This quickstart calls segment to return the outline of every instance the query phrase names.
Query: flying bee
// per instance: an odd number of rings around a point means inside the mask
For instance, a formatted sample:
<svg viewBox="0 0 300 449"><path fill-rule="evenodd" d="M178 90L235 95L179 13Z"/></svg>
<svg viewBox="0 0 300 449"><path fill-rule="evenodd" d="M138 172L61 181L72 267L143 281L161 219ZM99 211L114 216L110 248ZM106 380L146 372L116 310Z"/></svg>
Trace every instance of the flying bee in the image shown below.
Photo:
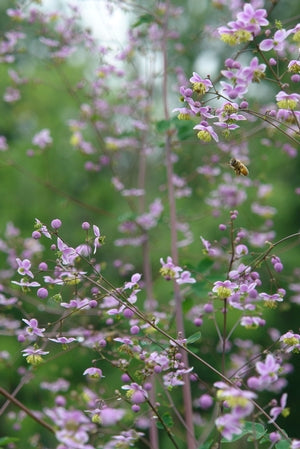
<svg viewBox="0 0 300 449"><path fill-rule="evenodd" d="M240 175L247 176L249 173L248 169L240 160L233 158L230 161L230 165L233 169L235 171L236 175Z"/></svg>

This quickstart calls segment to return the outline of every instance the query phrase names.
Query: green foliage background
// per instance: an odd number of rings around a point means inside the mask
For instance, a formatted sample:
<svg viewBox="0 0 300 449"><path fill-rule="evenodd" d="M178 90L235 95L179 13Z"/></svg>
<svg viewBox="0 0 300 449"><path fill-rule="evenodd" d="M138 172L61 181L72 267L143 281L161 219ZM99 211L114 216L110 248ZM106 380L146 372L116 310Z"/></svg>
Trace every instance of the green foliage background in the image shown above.
<svg viewBox="0 0 300 449"><path fill-rule="evenodd" d="M55 217L62 219L64 236L72 246L82 238L81 223L85 221L97 224L106 238L106 243L101 252L102 261L107 263L106 275L113 282L118 282L118 277L110 262L119 257L130 262L132 257L137 260L136 271L141 270L140 254L134 249L117 249L112 243L119 235L117 229L121 217L129 213L126 203L116 194L107 171L88 173L83 169L84 157L71 147L66 129L66 120L77 115L78 99L68 93L62 83L61 73L51 68L41 54L35 53L36 36L33 29L29 31L33 36L26 39L30 56L26 52L20 60L18 70L25 78L28 73L40 81L22 86L22 102L11 105L0 100L0 135L6 135L11 148L5 153L0 153L0 235L4 233L7 222L13 222L21 231L22 237L31 236L35 217L48 224ZM278 148L269 148L270 154L261 149L259 139L250 142L251 148L251 177L272 183L274 187L270 203L279 210L275 220L278 239L299 230L300 200L293 190L300 185L299 180L300 164L298 159L289 159L285 153ZM211 2L186 1L185 10L188 15L183 15L178 22L184 50L180 58L170 50L170 67L181 64L188 78L195 68L195 60L205 49L207 57L217 60L216 68L220 71L225 51L232 52L221 43L209 40L205 32L205 26L209 24L214 27L222 23L225 13L212 8ZM183 249L181 254L182 260L195 266L203 260L202 248L199 235L211 240L218 239L220 234L204 200L210 194L211 184L198 178L191 181L194 191L194 196L178 201L178 213L190 217L191 228L196 239L192 249ZM178 175L188 177L192 167L200 166L213 149L202 148L192 132L184 143L184 151L180 154L181 162ZM169 230L167 221L163 219L153 236L152 251L154 273L158 275L159 257L169 255ZM41 155L30 158L26 155L34 129L49 128L53 136L54 144ZM278 253L286 267L280 278L288 282L292 271L299 266L299 247L292 243L281 247ZM282 314L271 313L271 317L274 327L297 330L299 322L295 307L287 308ZM150 170L147 192L147 198L154 198L158 195L157 186L165 183L165 172L163 164L154 162ZM63 74L73 85L95 63L87 58L80 63L77 59L63 68ZM244 205L239 209L239 226L256 229L259 219L251 214L250 206L255 194L254 190ZM297 2L290 0L279 4L272 17L279 17L283 22L297 12ZM299 396L298 379L291 376L288 389L290 406L295 410L299 407ZM83 373L76 363L77 356L69 354L69 373L61 372L61 376L68 374L77 384ZM26 388L19 399L33 408L37 407L41 398L36 396L38 389L32 383L33 394ZM0 27L1 35L11 25L4 11L11 4L2 0L0 7ZM127 174L129 180L136 179L136 162L133 155L127 154L124 166L130 167ZM27 417L21 433L25 439L36 432L36 424ZM295 437L300 436L296 413L287 419L289 432ZM8 376L0 367L0 376L8 390L12 390L16 379L14 373ZM17 350L18 345L12 339L0 337L0 349ZM162 282L156 287L160 302L167 296L166 307L168 303L168 287ZM0 99L3 95L7 80L6 70L0 65ZM173 92L170 102L175 108L180 106L179 95ZM65 364L58 359L53 378L58 377L60 371ZM222 170L227 170L228 161L223 154L220 163ZM227 212L221 212L218 223L228 221ZM157 111L157 136L163 116ZM201 292L196 292L193 301L204 301ZM205 378L202 366L196 367L201 375ZM261 330L261 343L268 339ZM161 105L154 103L152 108L160 111ZM167 209L167 198L163 191L164 204ZM206 327L203 331L213 333L212 328ZM38 382L44 377L41 370ZM205 67L201 67L201 72L205 74ZM49 446L55 443L45 442Z"/></svg>

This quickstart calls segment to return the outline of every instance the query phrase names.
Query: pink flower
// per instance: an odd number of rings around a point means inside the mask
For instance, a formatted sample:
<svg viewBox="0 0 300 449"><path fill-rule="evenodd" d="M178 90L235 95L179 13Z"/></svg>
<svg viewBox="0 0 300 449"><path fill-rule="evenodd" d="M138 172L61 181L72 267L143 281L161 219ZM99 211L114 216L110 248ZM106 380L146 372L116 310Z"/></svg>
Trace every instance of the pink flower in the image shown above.
<svg viewBox="0 0 300 449"><path fill-rule="evenodd" d="M131 402L135 404L139 404L145 402L147 397L148 397L148 393L139 385L134 382L128 385L124 385L120 388L127 390L127 396L131 401Z"/></svg>
<svg viewBox="0 0 300 449"><path fill-rule="evenodd" d="M83 375L87 375L89 377L93 379L98 379L104 377L102 373L102 370L98 368L94 367L90 367L84 371Z"/></svg>
<svg viewBox="0 0 300 449"><path fill-rule="evenodd" d="M26 332L30 335L34 335L42 337L44 337L44 334L45 328L39 328L38 325L38 321L34 318L30 320L24 319L22 319L23 322L29 326L26 328Z"/></svg>
<svg viewBox="0 0 300 449"><path fill-rule="evenodd" d="M48 231L47 227L41 223L39 219L36 218L35 221L35 227L37 231L41 233L46 237L50 239L52 238L50 233Z"/></svg>
<svg viewBox="0 0 300 449"><path fill-rule="evenodd" d="M24 276L26 276L26 275L32 278L34 278L34 276L30 269L31 268L31 264L30 260L26 259L22 260L18 258L16 258L16 260L18 264L18 273Z"/></svg>
<svg viewBox="0 0 300 449"><path fill-rule="evenodd" d="M39 283L34 281L32 282L26 281L25 278L22 278L20 282L14 281L11 282L14 283L14 284L20 286L25 289L31 287L40 287L40 285Z"/></svg>
<svg viewBox="0 0 300 449"><path fill-rule="evenodd" d="M180 278L176 279L177 284L185 284L189 283L191 284L196 282L196 280L195 279L191 277L191 273L188 271L184 271L180 274Z"/></svg>
<svg viewBox="0 0 300 449"><path fill-rule="evenodd" d="M137 287L139 287L138 282L139 282L141 278L141 274L137 273L136 273L131 276L131 281L125 283L124 289L132 289L132 288L136 290Z"/></svg>
<svg viewBox="0 0 300 449"><path fill-rule="evenodd" d="M72 265L77 256L76 250L71 247L68 247L58 236L57 241L57 246L60 252L62 263L65 265Z"/></svg>
<svg viewBox="0 0 300 449"><path fill-rule="evenodd" d="M259 45L259 49L263 51L268 51L272 49L273 49L277 52L282 52L280 51L284 50L285 45L285 41L289 35L290 33L291 35L292 30L288 31L284 30L286 29L282 29L275 32L274 37L273 39L266 39L262 41Z"/></svg>
<svg viewBox="0 0 300 449"><path fill-rule="evenodd" d="M44 148L52 143L52 139L50 135L50 130L48 129L42 129L39 133L35 134L32 140L32 143L42 149L44 149Z"/></svg>
<svg viewBox="0 0 300 449"><path fill-rule="evenodd" d="M3 96L4 101L11 103L18 101L21 97L20 92L19 90L12 87L7 87L5 92Z"/></svg>
<svg viewBox="0 0 300 449"><path fill-rule="evenodd" d="M0 136L0 151L6 151L8 148L7 141L5 136Z"/></svg>
<svg viewBox="0 0 300 449"><path fill-rule="evenodd" d="M213 87L213 86L210 80L208 79L203 79L198 73L194 72L193 71L193 75L190 79L190 81L193 85L193 90L199 94L202 95L206 93L209 89Z"/></svg>
<svg viewBox="0 0 300 449"><path fill-rule="evenodd" d="M276 406L271 409L270 411L270 415L272 419L267 422L269 423L273 423L278 417L278 416L284 412L288 414L288 410L289 409L285 409L287 401L287 393L284 393L281 398L280 401L280 406ZM286 410L286 412L284 411Z"/></svg>
<svg viewBox="0 0 300 449"><path fill-rule="evenodd" d="M241 26L256 35L260 34L261 26L266 26L270 22L265 18L267 15L267 11L264 9L254 9L250 3L246 3L244 6L243 12L239 12L237 15L237 23L242 24Z"/></svg>
<svg viewBox="0 0 300 449"><path fill-rule="evenodd" d="M65 337L61 336L63 337L51 338L49 338L47 339L56 343L62 344L64 345L69 344L74 341L76 341L76 338L70 337L69 338Z"/></svg>
<svg viewBox="0 0 300 449"><path fill-rule="evenodd" d="M207 394L203 394L198 400L197 402L202 409L206 410L212 406L213 404L213 400L211 396Z"/></svg>
<svg viewBox="0 0 300 449"><path fill-rule="evenodd" d="M20 352L23 352L23 356L26 357L32 355L46 355L50 353L46 351L41 350L43 349L33 347L29 347L25 349Z"/></svg>
<svg viewBox="0 0 300 449"><path fill-rule="evenodd" d="M212 138L217 142L219 141L218 135L217 135L212 126L208 125L209 124L205 121L202 121L201 123L193 127L195 128L192 128L198 130L197 137L204 142L210 142Z"/></svg>
<svg viewBox="0 0 300 449"><path fill-rule="evenodd" d="M102 240L100 232L99 227L95 225L93 225L93 231L95 236L94 243L94 255L96 252L98 247L99 248L101 245L101 240Z"/></svg>
<svg viewBox="0 0 300 449"><path fill-rule="evenodd" d="M264 362L260 362L260 361L256 363L256 370L258 374L265 379L269 379L269 382L273 382L277 380L278 378L278 372L280 368L280 364L276 362L275 358L272 354L268 354Z"/></svg>
<svg viewBox="0 0 300 449"><path fill-rule="evenodd" d="M168 255L167 260L166 264L162 258L160 258L160 262L162 266L160 270L161 275L167 280L176 279L179 277L179 274L182 270L182 268L178 266L174 265L172 258Z"/></svg>
<svg viewBox="0 0 300 449"><path fill-rule="evenodd" d="M125 414L125 410L118 408L116 409L109 407L104 406L103 408L96 408L92 410L88 410L85 412L92 414L92 421L101 424L101 426L105 426L106 427L115 425L116 423L122 419Z"/></svg>
<svg viewBox="0 0 300 449"><path fill-rule="evenodd" d="M232 414L228 413L216 419L215 423L217 427L217 428L221 433L223 437L227 440L231 441L234 435L238 435L242 433L242 428L243 426L239 419L235 416Z"/></svg>

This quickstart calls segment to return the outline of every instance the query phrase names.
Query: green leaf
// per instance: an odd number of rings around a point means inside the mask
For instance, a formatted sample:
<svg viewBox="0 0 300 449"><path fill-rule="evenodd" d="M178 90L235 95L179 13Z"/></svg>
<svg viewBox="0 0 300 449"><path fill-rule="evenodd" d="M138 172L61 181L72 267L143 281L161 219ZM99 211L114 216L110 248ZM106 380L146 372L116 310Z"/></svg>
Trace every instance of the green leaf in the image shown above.
<svg viewBox="0 0 300 449"><path fill-rule="evenodd" d="M201 332L199 331L195 333L189 337L188 336L187 343L188 344L190 344L195 342L199 340L200 338L201 340Z"/></svg>
<svg viewBox="0 0 300 449"><path fill-rule="evenodd" d="M247 441L259 440L260 439L266 434L266 430L262 424L258 423L249 422L245 422L242 431L242 433L238 435L233 435L232 439L228 440L224 438L222 438L222 442L226 443L230 443L231 442L236 441L248 434L249 435L250 433L250 435L247 439Z"/></svg>
<svg viewBox="0 0 300 449"><path fill-rule="evenodd" d="M290 447L290 443L286 440L283 440L279 441L279 442L275 444L275 448L278 449L289 449Z"/></svg>
<svg viewBox="0 0 300 449"><path fill-rule="evenodd" d="M139 16L138 20L132 25L132 28L135 28L143 24L147 24L155 21L155 17L153 15L149 14L144 14L140 16Z"/></svg>
<svg viewBox="0 0 300 449"><path fill-rule="evenodd" d="M175 122L175 126L177 130L177 135L179 140L182 141L189 139L195 136L195 133L193 129L193 126L190 121L187 121L177 120L177 122Z"/></svg>
<svg viewBox="0 0 300 449"><path fill-rule="evenodd" d="M172 417L168 412L167 412L163 414L162 419L162 420L167 428L171 428L174 424ZM163 424L159 421L157 421L156 426L157 424L157 428L161 429L165 429L164 428Z"/></svg>
<svg viewBox="0 0 300 449"><path fill-rule="evenodd" d="M258 423L249 422L245 422L244 429L243 429L246 434L246 432L252 434L252 436L248 438L248 442L249 441L254 438L255 440L259 439L266 434L266 430L264 426L262 424Z"/></svg>
<svg viewBox="0 0 300 449"><path fill-rule="evenodd" d="M172 123L172 119L168 120L161 120L157 122L156 123L156 130L161 133L165 132L166 131L171 128Z"/></svg>
<svg viewBox="0 0 300 449"><path fill-rule="evenodd" d="M198 282L191 285L191 288L196 295L202 297L207 297L208 290L207 283L208 282Z"/></svg>
<svg viewBox="0 0 300 449"><path fill-rule="evenodd" d="M0 438L0 446L5 446L9 444L14 443L19 441L19 438L11 437L5 436L7 437L4 437Z"/></svg>
<svg viewBox="0 0 300 449"><path fill-rule="evenodd" d="M197 272L202 273L208 271L212 266L215 262L213 259L206 257L205 258L201 260L198 264L196 268Z"/></svg>
<svg viewBox="0 0 300 449"><path fill-rule="evenodd" d="M213 440L209 440L207 441L197 448L200 449L210 449L212 444L213 444Z"/></svg>
<svg viewBox="0 0 300 449"><path fill-rule="evenodd" d="M185 298L182 304L182 309L184 314L188 313L191 309L193 307L194 303L193 299L190 297L186 297L188 298Z"/></svg>
<svg viewBox="0 0 300 449"><path fill-rule="evenodd" d="M134 220L136 216L136 215L132 213L134 212L129 211L119 215L118 218L118 222L122 223L122 222L126 221L130 221Z"/></svg>

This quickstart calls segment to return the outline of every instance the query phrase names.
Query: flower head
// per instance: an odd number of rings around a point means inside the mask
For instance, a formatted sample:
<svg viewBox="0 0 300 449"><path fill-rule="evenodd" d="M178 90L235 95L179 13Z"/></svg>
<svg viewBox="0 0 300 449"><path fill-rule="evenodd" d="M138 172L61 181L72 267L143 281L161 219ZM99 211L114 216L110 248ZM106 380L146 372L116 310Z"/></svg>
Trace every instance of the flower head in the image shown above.
<svg viewBox="0 0 300 449"><path fill-rule="evenodd" d="M287 417L289 414L289 410L290 409L286 408L287 398L287 393L284 393L281 398L280 401L280 406L276 406L271 408L270 413L269 413L272 419L267 422L269 423L273 423L278 417L281 413L284 417Z"/></svg>
<svg viewBox="0 0 300 449"><path fill-rule="evenodd" d="M203 79L198 73L194 72L193 71L193 75L190 79L190 81L193 85L193 91L199 94L200 95L204 95L209 89L213 87L213 86L210 80L208 79Z"/></svg>
<svg viewBox="0 0 300 449"><path fill-rule="evenodd" d="M44 148L52 143L52 139L50 135L50 130L48 129L42 129L41 131L34 135L33 140L32 138L32 143L42 149L44 149Z"/></svg>
<svg viewBox="0 0 300 449"><path fill-rule="evenodd" d="M22 319L23 322L29 326L26 328L26 332L30 335L41 336L39 337L44 337L44 334L45 328L39 328L38 325L38 321L34 318L30 320L24 319Z"/></svg>
<svg viewBox="0 0 300 449"><path fill-rule="evenodd" d="M104 241L104 237L101 236L100 230L98 226L94 225L93 226L93 230L95 238L94 241L94 254L95 254L98 248L102 245Z"/></svg>
<svg viewBox="0 0 300 449"><path fill-rule="evenodd" d="M84 371L83 375L87 375L89 378L94 379L98 379L104 377L102 373L102 370L98 368L94 367L90 367Z"/></svg>
<svg viewBox="0 0 300 449"><path fill-rule="evenodd" d="M217 143L219 140L218 135L217 135L212 126L208 125L207 121L203 121L199 124L197 125L192 128L198 130L197 136L201 141L206 142L210 142L213 138Z"/></svg>
<svg viewBox="0 0 300 449"><path fill-rule="evenodd" d="M160 257L160 262L162 266L160 270L161 275L167 280L177 279L179 276L179 274L182 270L182 268L174 264L172 259L169 255L167 258L167 262L166 262L161 258Z"/></svg>
<svg viewBox="0 0 300 449"><path fill-rule="evenodd" d="M21 351L26 358L26 361L30 364L34 366L40 365L43 361L42 355L46 355L50 352L48 352L36 347L29 347Z"/></svg>
<svg viewBox="0 0 300 449"><path fill-rule="evenodd" d="M75 250L67 245L58 237L57 240L57 246L60 252L60 256L63 264L66 265L73 265L74 262L78 255Z"/></svg>
<svg viewBox="0 0 300 449"><path fill-rule="evenodd" d="M238 287L236 283L229 281L231 280L227 280L223 282L221 281L216 281L212 290L215 294L216 293L218 298L223 300L231 296L236 288Z"/></svg>
<svg viewBox="0 0 300 449"><path fill-rule="evenodd" d="M30 260L26 259L22 260L18 258L16 258L16 259L18 266L18 273L24 276L28 276L32 278L34 277L33 273L30 271L31 265L31 264Z"/></svg>

